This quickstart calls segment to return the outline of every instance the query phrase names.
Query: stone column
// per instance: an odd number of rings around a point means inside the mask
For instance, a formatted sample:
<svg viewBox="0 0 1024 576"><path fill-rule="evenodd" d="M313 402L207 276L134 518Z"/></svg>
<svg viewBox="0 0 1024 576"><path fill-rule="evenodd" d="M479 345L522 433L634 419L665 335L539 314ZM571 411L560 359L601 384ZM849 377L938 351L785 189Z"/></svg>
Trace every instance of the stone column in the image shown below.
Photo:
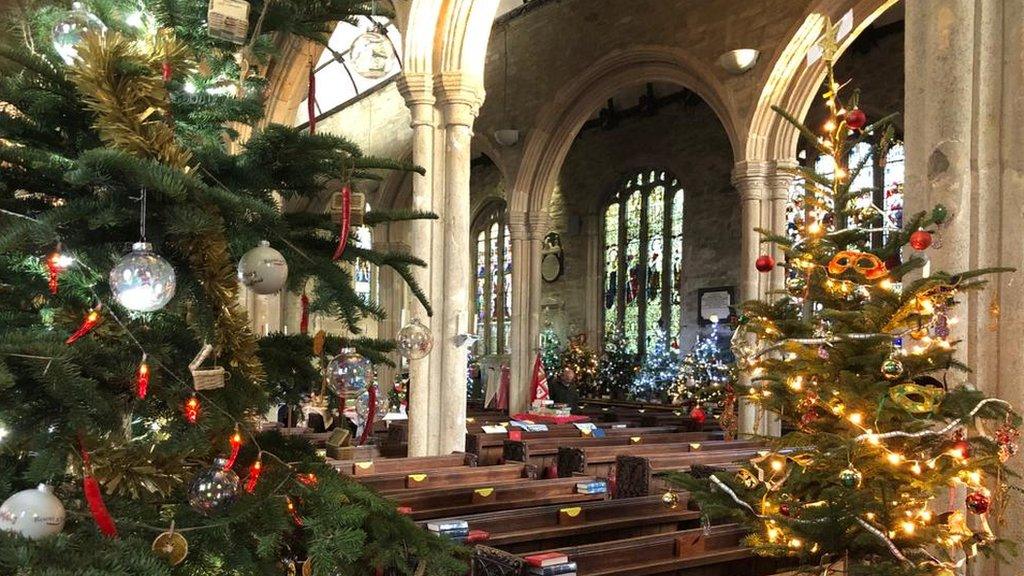
<svg viewBox="0 0 1024 576"><path fill-rule="evenodd" d="M541 327L541 281L540 269L544 235L547 230L548 222L547 213L509 212L509 223L513 263L512 280L512 322L510 346L511 381L509 395L509 414L526 410L530 402L530 380L539 342Z"/></svg>
<svg viewBox="0 0 1024 576"><path fill-rule="evenodd" d="M770 215L769 229L776 235L785 235L787 231L787 207L794 178L793 170L797 167L797 162L793 160L778 160L772 163L771 172L767 179L768 211ZM784 268L778 267L770 274L768 290L772 291L785 289L786 272ZM785 257L781 248L773 244L771 248L771 252L777 262L783 262Z"/></svg>
<svg viewBox="0 0 1024 576"><path fill-rule="evenodd" d="M959 340L957 357L975 370L970 375L951 371L952 385L966 381L1021 408L1024 402L1024 356L1019 353L1024 330L1024 293L1021 289L1024 248L1021 213L1024 202L1024 94L1020 90L1024 80L1024 0L989 0L982 2L937 0L906 3L906 211L930 210L937 202L949 208L949 223L940 229L937 244L926 252L931 262L930 269L952 272L998 265L1015 267L1019 271L991 277L986 289L962 295L952 338ZM998 535L1017 542L1024 537L1024 511L1019 500L1011 501ZM989 566L977 573L1008 575L1020 572L1007 566ZM1010 460L1017 472L1021 472L1021 460Z"/></svg>
<svg viewBox="0 0 1024 576"><path fill-rule="evenodd" d="M398 274L390 268L382 267L377 270L377 283L378 301L388 314L387 318L378 323L378 338L387 339L394 339L402 325L402 311L407 310L406 291L404 282ZM386 365L382 365L377 367L379 385L382 392L390 390L393 384L398 369ZM383 251L409 252L410 248L407 243L395 241L375 241L373 245L375 250ZM375 235L379 231L383 237L391 237L393 228L400 227L403 223L392 223L380 227L374 231ZM400 361L400 357L396 354L393 359Z"/></svg>
<svg viewBox="0 0 1024 576"><path fill-rule="evenodd" d="M443 293L445 302L440 343L441 357L439 454L465 450L467 346L457 340L458 335L468 333L471 320L470 302L472 271L470 236L470 171L472 126L482 101L482 86L458 74L441 73L438 89L438 102L445 121L445 206L443 243L445 251Z"/></svg>
<svg viewBox="0 0 1024 576"><path fill-rule="evenodd" d="M413 136L412 149L412 161L428 170L426 175L413 174L412 209L443 213L443 205L435 201L434 148L435 118L433 84L429 74L417 73L406 73L399 79L399 88L411 111ZM430 435L431 421L437 428L439 399L437 379L431 377L433 367L440 366L441 346L435 345L434 351L424 359L410 361L410 379L408 395L409 425L408 456L423 456L436 453L436 435ZM434 290L435 280L443 272L443 262L432 258L435 237L440 238L443 224L440 220L415 220L407 223L408 236L407 240L411 253L429 264L428 268L413 268L412 275L430 300L435 315L428 320L425 310L415 297L410 298L409 318L420 317L429 327L437 340L441 327L440 318L445 303Z"/></svg>
<svg viewBox="0 0 1024 576"><path fill-rule="evenodd" d="M602 346L604 333L602 321L604 302L604 279L602 274L603 270L604 258L601 214L585 214L583 221L583 233L581 237L584 243L586 254L585 283L584 301L588 303L600 303L596 305L588 305L585 309L584 327L588 336L588 345L593 349L598 349Z"/></svg>

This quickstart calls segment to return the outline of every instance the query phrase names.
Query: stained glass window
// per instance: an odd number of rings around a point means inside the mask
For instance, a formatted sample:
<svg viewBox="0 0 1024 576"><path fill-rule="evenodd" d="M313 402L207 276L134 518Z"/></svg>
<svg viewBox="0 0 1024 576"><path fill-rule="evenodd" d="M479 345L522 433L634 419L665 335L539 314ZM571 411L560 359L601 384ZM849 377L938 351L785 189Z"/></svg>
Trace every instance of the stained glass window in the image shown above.
<svg viewBox="0 0 1024 576"><path fill-rule="evenodd" d="M679 334L681 318L682 240L683 192L676 178L666 171L646 169L635 173L627 179L613 197L604 212L604 295L603 300L605 333L610 334L620 329L630 351L644 353L648 339L659 325L668 328L672 334Z"/></svg>
<svg viewBox="0 0 1024 576"><path fill-rule="evenodd" d="M358 257L354 264L353 277L354 275L354 289L357 295L366 303L371 303L376 296L373 288L375 279L370 263ZM372 249L372 234L370 228L365 226L356 227L357 248Z"/></svg>
<svg viewBox="0 0 1024 576"><path fill-rule="evenodd" d="M475 263L474 282L475 290L474 311L478 332L481 336L475 346L475 355L504 354L509 353L509 338L511 327L511 275L512 269L511 240L507 224L506 207L503 201L494 201L483 208L474 221L473 232L476 239L473 258Z"/></svg>

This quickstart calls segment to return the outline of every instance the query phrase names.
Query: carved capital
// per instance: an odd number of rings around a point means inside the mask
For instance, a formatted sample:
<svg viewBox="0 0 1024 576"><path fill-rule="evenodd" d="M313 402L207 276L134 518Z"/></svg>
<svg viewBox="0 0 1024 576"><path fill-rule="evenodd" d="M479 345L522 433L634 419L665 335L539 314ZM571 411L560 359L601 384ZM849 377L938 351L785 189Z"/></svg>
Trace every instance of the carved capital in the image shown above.
<svg viewBox="0 0 1024 576"><path fill-rule="evenodd" d="M778 160L772 163L771 170L767 180L771 200L788 200L791 187L796 177L796 172L799 165L794 159L785 159L783 160Z"/></svg>
<svg viewBox="0 0 1024 576"><path fill-rule="evenodd" d="M471 127L483 102L485 93L481 79L461 72L448 71L438 74L435 78L434 89L438 104L444 114L446 126L461 125Z"/></svg>
<svg viewBox="0 0 1024 576"><path fill-rule="evenodd" d="M742 201L764 200L766 196L766 179L769 172L767 162L741 161L736 164L732 172L732 183L739 193Z"/></svg>
<svg viewBox="0 0 1024 576"><path fill-rule="evenodd" d="M508 222L511 240L541 240L547 232L549 221L547 213L541 212L510 212L508 215Z"/></svg>

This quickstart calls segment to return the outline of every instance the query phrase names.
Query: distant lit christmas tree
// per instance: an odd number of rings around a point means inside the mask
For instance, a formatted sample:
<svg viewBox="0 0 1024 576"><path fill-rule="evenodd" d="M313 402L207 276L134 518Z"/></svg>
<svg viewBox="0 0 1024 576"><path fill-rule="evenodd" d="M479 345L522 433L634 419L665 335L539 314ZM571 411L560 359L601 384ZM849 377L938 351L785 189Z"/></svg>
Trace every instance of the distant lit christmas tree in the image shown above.
<svg viewBox="0 0 1024 576"><path fill-rule="evenodd" d="M721 411L721 405L726 395L726 390L735 382L737 373L734 363L735 358L730 349L729 336L718 322L714 322L708 330L698 334L697 340L682 361L681 376L672 393L674 403L702 406L705 410L717 413Z"/></svg>
<svg viewBox="0 0 1024 576"><path fill-rule="evenodd" d="M638 401L666 401L670 391L674 389L679 379L682 365L678 350L673 346L671 338L659 327L652 338L642 365L632 387L632 396Z"/></svg>
<svg viewBox="0 0 1024 576"><path fill-rule="evenodd" d="M576 388L580 396L591 396L594 392L598 368L598 363L596 353L586 345L586 334L580 334L571 338L561 357L561 369L559 373L560 380L565 384Z"/></svg>
<svg viewBox="0 0 1024 576"><path fill-rule="evenodd" d="M630 390L636 378L638 367L638 356L629 350L627 343L621 331L615 331L606 338L604 352L599 362L597 373L592 391L585 393L581 392L581 396L598 398L607 397L618 399L624 399Z"/></svg>
<svg viewBox="0 0 1024 576"><path fill-rule="evenodd" d="M549 326L542 330L541 335L541 358L548 378L553 379L557 378L561 367L561 356L562 344L561 340L553 328Z"/></svg>

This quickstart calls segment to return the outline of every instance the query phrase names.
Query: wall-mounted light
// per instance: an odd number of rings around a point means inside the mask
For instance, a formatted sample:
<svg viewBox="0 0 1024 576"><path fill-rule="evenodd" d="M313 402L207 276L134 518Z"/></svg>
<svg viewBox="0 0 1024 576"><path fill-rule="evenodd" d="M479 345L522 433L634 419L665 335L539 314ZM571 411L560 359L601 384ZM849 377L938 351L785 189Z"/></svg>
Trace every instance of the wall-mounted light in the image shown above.
<svg viewBox="0 0 1024 576"><path fill-rule="evenodd" d="M519 141L519 131L514 129L500 129L494 131L494 138L497 143L503 146L508 147L514 146Z"/></svg>
<svg viewBox="0 0 1024 576"><path fill-rule="evenodd" d="M729 73L736 75L742 74L751 69L757 62L759 55L758 49L744 48L729 51L721 55L718 60L718 64Z"/></svg>

